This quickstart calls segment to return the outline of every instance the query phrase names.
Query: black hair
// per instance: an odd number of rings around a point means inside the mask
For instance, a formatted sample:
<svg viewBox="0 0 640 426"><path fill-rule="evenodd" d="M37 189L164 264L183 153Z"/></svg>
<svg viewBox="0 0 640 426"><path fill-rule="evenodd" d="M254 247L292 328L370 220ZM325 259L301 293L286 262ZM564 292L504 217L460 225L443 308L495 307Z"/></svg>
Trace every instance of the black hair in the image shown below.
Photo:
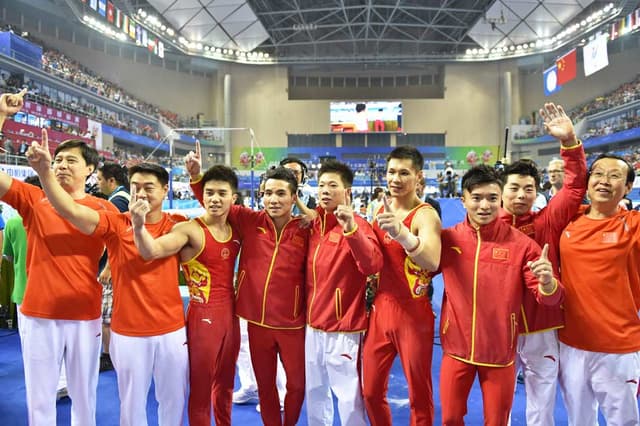
<svg viewBox="0 0 640 426"><path fill-rule="evenodd" d="M320 169L318 173L318 179L325 173L335 173L339 175L345 187L351 187L353 183L354 178L354 174L350 167L344 163L334 159L330 159L323 162Z"/></svg>
<svg viewBox="0 0 640 426"><path fill-rule="evenodd" d="M203 186L210 181L218 181L230 183L229 184L234 194L237 191L238 185L238 178L235 172L230 167L223 165L214 165L207 170L204 174L201 180Z"/></svg>
<svg viewBox="0 0 640 426"><path fill-rule="evenodd" d="M105 162L102 166L98 168L104 178L107 179L114 178L117 184L126 187L128 186L128 180L127 171L126 167L125 167L113 162Z"/></svg>
<svg viewBox="0 0 640 426"><path fill-rule="evenodd" d="M366 108L366 104L362 103L357 103L355 108L357 113L364 111Z"/></svg>
<svg viewBox="0 0 640 426"><path fill-rule="evenodd" d="M42 188L40 180L38 175L33 175L31 176L27 176L24 180L25 183L30 184L37 187Z"/></svg>
<svg viewBox="0 0 640 426"><path fill-rule="evenodd" d="M298 182L294 173L289 169L281 166L274 169L268 170L265 175L265 182L270 179L281 180L287 182L292 195L297 193Z"/></svg>
<svg viewBox="0 0 640 426"><path fill-rule="evenodd" d="M168 184L169 178L169 174L166 169L156 164L143 162L135 165L129 168L129 179L136 173L148 174L152 174L156 176L158 180L163 186Z"/></svg>
<svg viewBox="0 0 640 426"><path fill-rule="evenodd" d="M628 161L622 157L614 154L607 153L603 153L598 156L591 164L588 171L588 180L592 172L594 166L597 161L604 159L613 159L622 161L626 164L627 168L626 184L633 183L635 180L635 172L632 165Z"/></svg>
<svg viewBox="0 0 640 426"><path fill-rule="evenodd" d="M508 177L510 175L515 175L530 176L534 178L535 182L536 189L540 189L540 178L539 171L535 163L531 160L526 159L522 159L515 162L511 164L504 166L501 175L503 185L507 183Z"/></svg>
<svg viewBox="0 0 640 426"><path fill-rule="evenodd" d="M421 171L424 167L424 158L417 148L410 146L399 146L392 150L388 155L386 159L387 165L391 159L409 159L412 161L412 165L416 171Z"/></svg>
<svg viewBox="0 0 640 426"><path fill-rule="evenodd" d="M462 191L466 190L470 192L476 187L480 185L493 184L497 184L501 189L503 185L499 172L492 167L485 165L479 165L471 168L463 175L461 183Z"/></svg>
<svg viewBox="0 0 640 426"><path fill-rule="evenodd" d="M54 153L54 157L60 152L69 150L75 148L80 148L81 154L87 165L92 165L95 172L98 166L100 158L98 153L96 149L89 145L85 142L81 140L74 139L70 139L64 141L57 146Z"/></svg>
<svg viewBox="0 0 640 426"><path fill-rule="evenodd" d="M302 172L301 180L304 181L307 176L307 172L308 170L306 165L303 161L296 157L293 157L289 156L291 157L286 157L280 161L279 165L281 166L285 166L287 164L295 163L301 166Z"/></svg>

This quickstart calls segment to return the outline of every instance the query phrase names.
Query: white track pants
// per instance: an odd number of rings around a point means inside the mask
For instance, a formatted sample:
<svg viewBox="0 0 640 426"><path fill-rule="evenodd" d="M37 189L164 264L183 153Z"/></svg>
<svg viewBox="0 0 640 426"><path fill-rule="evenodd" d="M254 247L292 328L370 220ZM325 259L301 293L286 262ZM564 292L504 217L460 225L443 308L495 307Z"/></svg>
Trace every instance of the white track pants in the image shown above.
<svg viewBox="0 0 640 426"><path fill-rule="evenodd" d="M71 425L76 426L91 426L96 424L96 397L101 339L101 319L83 321L77 320L60 320L46 319L22 315L22 341L29 426L49 425L56 424L56 392L63 362L66 368L68 393L72 402L71 413Z"/></svg>
<svg viewBox="0 0 640 426"><path fill-rule="evenodd" d="M116 371L120 401L120 426L147 426L146 410L148 393L152 378L155 383L155 396L158 403L158 421L160 426L177 426L182 425L187 394L188 382L188 354L186 340L186 331L184 327L176 331L157 336L141 337L125 336L112 331L111 335L110 354Z"/></svg>
<svg viewBox="0 0 640 426"><path fill-rule="evenodd" d="M597 425L597 411L599 407L608 425L615 426L628 426L640 424L637 398L638 382L640 375L640 352L621 354L613 354L585 351L560 343L560 373L559 380L570 426L586 426Z"/></svg>
<svg viewBox="0 0 640 426"><path fill-rule="evenodd" d="M307 417L309 425L323 425L330 426L334 424L333 400L332 393L336 395L339 414L342 426L365 426L366 424L359 371L362 333L344 333L338 332L330 333L307 327L305 339L306 391Z"/></svg>
<svg viewBox="0 0 640 426"><path fill-rule="evenodd" d="M526 397L526 412L527 426L554 426L554 413L559 366L559 343L556 330L547 331L519 336L517 353L519 364L522 369L525 383Z"/></svg>

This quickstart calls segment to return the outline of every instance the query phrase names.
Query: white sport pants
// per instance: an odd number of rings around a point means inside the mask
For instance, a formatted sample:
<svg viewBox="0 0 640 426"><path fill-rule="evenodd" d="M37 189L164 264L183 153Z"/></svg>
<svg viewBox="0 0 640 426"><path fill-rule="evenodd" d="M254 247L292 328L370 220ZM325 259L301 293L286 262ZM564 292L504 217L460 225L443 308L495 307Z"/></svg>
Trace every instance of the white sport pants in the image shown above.
<svg viewBox="0 0 640 426"><path fill-rule="evenodd" d="M186 331L184 327L178 330L158 336L140 337L125 336L112 331L111 335L110 354L117 376L120 404L120 426L147 426L146 406L148 392L153 378L155 385L155 396L158 403L158 421L160 426L178 426L182 425L187 394L188 382L188 353L186 341Z"/></svg>
<svg viewBox="0 0 640 426"><path fill-rule="evenodd" d="M22 315L22 341L29 426L49 425L56 424L56 392L63 362L66 368L68 393L72 402L71 413L71 425L76 426L92 426L96 424L96 397L101 339L101 318L84 321L76 320L54 320Z"/></svg>
<svg viewBox="0 0 640 426"><path fill-rule="evenodd" d="M323 425L330 426L334 424L334 416L332 391L338 402L338 411L342 426L362 426L366 425L360 378L358 371L358 367L360 363L360 347L362 340L362 333L344 333L340 332L328 333L307 326L305 340L306 392L307 417L309 425Z"/></svg>
<svg viewBox="0 0 640 426"><path fill-rule="evenodd" d="M640 377L640 352L621 354L613 354L585 351L560 343L560 373L559 380L570 426L584 426L597 425L597 411L599 407L608 425L615 426L622 426L639 425L640 421L637 401L638 381Z"/></svg>

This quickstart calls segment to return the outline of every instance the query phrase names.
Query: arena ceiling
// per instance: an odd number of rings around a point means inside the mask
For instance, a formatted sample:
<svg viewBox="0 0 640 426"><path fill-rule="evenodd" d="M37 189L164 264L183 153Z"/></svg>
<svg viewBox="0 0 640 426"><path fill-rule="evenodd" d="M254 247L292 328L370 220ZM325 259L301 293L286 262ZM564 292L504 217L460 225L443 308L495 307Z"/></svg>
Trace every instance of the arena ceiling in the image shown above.
<svg viewBox="0 0 640 426"><path fill-rule="evenodd" d="M132 10L142 9L159 14L187 39L220 47L248 51L259 50L268 53L282 63L341 63L405 61L409 58L418 61L443 58L455 59L470 49L484 49L530 42L557 34L570 24L607 5L609 1L589 0L122 0ZM639 5L637 0L623 0L612 3L627 13Z"/></svg>

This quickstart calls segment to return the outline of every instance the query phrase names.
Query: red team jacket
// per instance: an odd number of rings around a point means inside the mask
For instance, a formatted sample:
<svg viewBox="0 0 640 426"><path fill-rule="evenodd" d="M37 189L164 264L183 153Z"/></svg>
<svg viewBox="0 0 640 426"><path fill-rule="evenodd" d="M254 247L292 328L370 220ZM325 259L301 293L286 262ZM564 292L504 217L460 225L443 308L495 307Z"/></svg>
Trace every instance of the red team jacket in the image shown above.
<svg viewBox="0 0 640 426"><path fill-rule="evenodd" d="M241 206L233 206L228 219L230 223L238 232L242 241L242 247L237 279L236 310L237 315L257 325L278 329L296 329L303 328L305 324L305 304L304 291L306 258L308 243L308 229L300 227L300 219L294 218L287 223L278 237L272 220L264 210L257 212Z"/></svg>
<svg viewBox="0 0 640 426"><path fill-rule="evenodd" d="M305 298L304 294L305 270L309 230L300 226L300 218L293 218L287 223L278 237L273 221L264 210L256 211L234 204L228 216L228 221L238 234L242 244L237 280L236 299L236 314L243 319L260 326L277 329L299 329L305 327ZM190 185L197 199L202 203L203 197L203 186L201 181L192 181Z"/></svg>
<svg viewBox="0 0 640 426"><path fill-rule="evenodd" d="M549 244L549 258L553 265L555 277L560 277L559 241L563 230L576 213L585 195L587 182L587 169L585 155L581 142L578 146L560 151L562 158L565 162L565 178L563 187L555 196L550 199L549 204L538 212L530 212L521 216L515 216L501 208L500 219L516 228L538 243L541 248L545 243ZM556 329L564 326L564 310L559 306L553 307L539 304L531 292L525 292L521 309L520 328L520 333L530 333Z"/></svg>
<svg viewBox="0 0 640 426"><path fill-rule="evenodd" d="M329 332L352 332L367 330L367 319L365 305L366 276L378 272L382 266L382 254L375 235L369 223L358 215L354 216L357 227L356 231L345 235L334 214L328 213L318 206L317 211L319 215L313 222L309 243L309 253L307 259L306 291L307 299L307 322L311 327Z"/></svg>
<svg viewBox="0 0 640 426"><path fill-rule="evenodd" d="M559 282L555 292L547 296L538 291L538 281L527 266L527 262L538 260L542 250L535 242L514 228L498 220L477 229L466 220L442 231L441 268L445 283L440 330L443 352L457 359L470 364L499 367L509 365L514 362L518 333L518 321L523 292L526 287L533 294L538 302L551 306L559 306L563 297L563 288Z"/></svg>

